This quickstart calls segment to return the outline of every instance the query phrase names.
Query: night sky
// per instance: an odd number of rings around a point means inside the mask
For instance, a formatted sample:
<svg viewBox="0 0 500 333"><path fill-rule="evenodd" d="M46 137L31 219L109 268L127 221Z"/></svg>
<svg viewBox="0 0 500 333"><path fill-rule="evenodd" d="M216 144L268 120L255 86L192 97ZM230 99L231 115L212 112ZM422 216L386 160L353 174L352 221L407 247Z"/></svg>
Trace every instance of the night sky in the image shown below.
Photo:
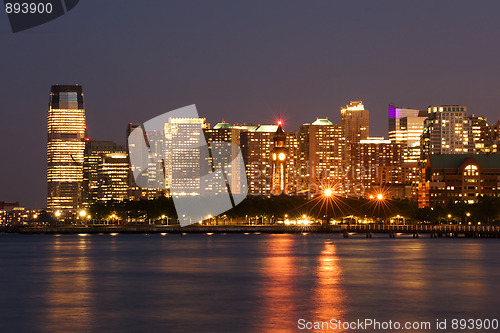
<svg viewBox="0 0 500 333"><path fill-rule="evenodd" d="M274 0L259 1L213 0L186 1L148 0L82 0L71 12L49 23L15 34L11 32L6 14L0 14L1 61L0 74L1 146L0 201L18 201L27 208L44 208L46 193L46 123L50 86L54 84L81 84L84 90L89 138L100 140L112 140L124 144L127 123L145 121L159 114L190 104L196 104L200 115L213 125L222 119L232 123L271 123L281 113L286 119L285 130L297 130L300 124L313 121L318 117L327 117L335 123L340 123L340 108L351 100L362 99L370 112L370 136L387 136L387 104L392 103L405 107L422 108L435 104L467 104L470 113L487 116L489 124L498 120L500 100L500 1L372 1Z"/></svg>

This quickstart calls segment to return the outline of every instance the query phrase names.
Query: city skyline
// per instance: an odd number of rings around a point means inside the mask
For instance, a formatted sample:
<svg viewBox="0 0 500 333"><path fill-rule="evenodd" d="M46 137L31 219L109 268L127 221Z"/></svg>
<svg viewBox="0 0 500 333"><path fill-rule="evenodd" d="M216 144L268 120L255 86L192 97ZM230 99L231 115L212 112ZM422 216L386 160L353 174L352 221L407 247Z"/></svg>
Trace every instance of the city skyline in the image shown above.
<svg viewBox="0 0 500 333"><path fill-rule="evenodd" d="M368 136L368 132L361 136L365 139L361 139L360 142L364 144L364 146L368 147L370 143L375 143L375 147L377 147L379 143L388 143L392 142L395 143L402 142L400 138L398 139L396 138L396 134L391 134L391 124L395 120L391 118L396 115L405 119L409 116L418 116L426 118L422 114L427 112L426 109L428 109L429 114L431 117L436 115L431 110L437 111L436 106L429 106L425 108L417 109L412 109L404 108L400 106L396 106L389 104L388 114L386 113L389 124L389 131L385 132L383 137L378 137ZM262 124L247 124L244 122L238 122L232 125L227 123L223 120L216 124L207 121L205 117L201 117L200 120L203 120L204 125L206 121L206 125L206 130L211 129L222 128L227 127L223 124L227 124L230 127L234 126L237 128L235 125L246 125L247 129L242 130L240 129L239 133L245 132L249 134L258 134L260 133L265 135L264 140L272 141L275 134L274 133L277 128L286 127L286 125L283 119L286 119L286 114L282 114L277 118L275 119L274 124L270 125ZM308 122L301 125L296 130L290 130L290 125L285 128L289 129L287 132L288 133L289 141L291 139L292 150L298 149L298 142L300 133L302 128L306 126L315 125L330 125L336 127L341 131L342 129L342 119L336 124L330 122L328 118L321 119L320 117L316 117L315 121ZM52 109L53 109L52 102L54 91L57 90L57 94L59 94L59 91L69 91L76 87L77 90L80 97L78 101L79 105L74 107L78 109L81 107L83 111L83 119L84 131L87 132L87 127L85 124L85 112L83 104L83 99L82 86L78 84L74 86L60 86L58 85L52 86L51 98L51 102L49 105L49 125L55 121L51 119L51 113L53 113ZM345 111L352 107L356 111L369 112L363 106L363 101L352 101L346 105L341 107L339 111L342 117ZM85 138L85 140L101 142L110 143L117 144L109 140L111 138L101 137L92 138L87 135ZM258 191L250 191L250 194L256 195L254 194L268 195L269 189L265 186L270 186L270 184L264 184L262 193ZM401 162L406 161L403 157L403 152L408 152L408 146L398 146L397 150L401 150ZM325 136L324 134L322 140L332 140L336 135L340 135L343 133L335 134L333 132ZM54 208L52 209L63 208L56 205L50 204L50 196L48 191L47 199L49 202L48 208ZM462 112L466 117L472 118L472 115L467 114L467 106L461 106ZM368 113L364 119L364 124L369 126L369 118ZM74 207L82 207L88 204L84 200L84 204L79 203L74 205ZM125 124L125 127L129 127L134 125L131 123ZM373 161L367 164L376 165L378 162ZM353 165L358 162L354 161L357 157L353 155ZM126 140L126 136L121 141L117 140L118 144ZM289 136L293 133L298 136L295 138ZM346 158L344 156L338 156L339 160ZM20 201L23 206L25 206L22 201L18 200L8 200L13 201ZM247 130L251 127L255 127L255 130ZM81 179L80 187L81 186L85 185ZM247 165L247 173L252 173L248 170L249 165ZM43 208L41 207L26 207L29 208ZM347 149L344 148L338 151L343 151ZM268 152L269 158L271 158L271 154ZM77 158L83 160L83 156ZM297 160L291 164L297 164ZM67 99L75 96L65 97ZM365 163L366 161L366 157L370 155L365 155ZM312 171L314 177L314 173L319 171ZM490 122L488 122L489 125L494 125ZM439 109L443 109L443 104ZM83 135L81 138L83 144ZM296 154L299 154L299 151L297 150ZM341 164L345 165L345 161ZM319 155L315 158L320 158ZM262 183L257 186L262 186ZM65 100L64 102L67 103L68 101ZM83 155L83 149L81 149L82 153ZM317 166L321 168L320 164ZM309 178L309 185L311 181ZM66 92L61 94L67 94ZM50 132L50 126L49 128L49 134ZM101 141L105 139L107 141ZM317 168L314 165L313 168ZM423 126L423 122L421 121L421 122ZM386 140L381 140L383 138ZM248 139L250 141L254 140ZM297 156L293 158L296 159ZM368 185L367 189L370 187ZM249 186L252 188L252 185ZM67 106L69 107L69 103ZM401 135L400 133L397 135ZM257 179L253 179L254 181ZM295 186L299 184L295 184ZM58 104L59 102L55 103ZM110 199L111 197L107 198ZM49 187L50 190L50 184Z"/></svg>
<svg viewBox="0 0 500 333"><path fill-rule="evenodd" d="M53 211L65 210L75 212L98 202L133 200L144 198L153 199L160 196L191 197L199 202L202 196L210 196L223 190L210 181L201 181L205 176L212 177L217 158L224 149L225 159L236 157L233 147L242 151L242 159L249 196L300 195L309 198L325 193L341 197L352 197L406 199L417 204L422 208L432 205L463 201L475 203L484 192L497 197L498 188L492 179L486 179L487 184L481 184L486 175L499 173L495 169L495 162L499 155L485 160L481 156L471 159L472 154L498 153L498 133L500 121L490 127L481 116L467 116L467 107L462 105L434 105L422 110L388 106L389 139L369 136L369 110L365 109L362 101L352 101L340 109L341 125L335 125L327 119L318 119L312 123L303 124L298 131L284 131L282 117L278 118L275 125L233 125L223 122L211 127L204 117L199 117L194 105L186 107L191 112L190 117L178 110L154 118L143 125L130 123L126 127L128 150L135 150L129 161L126 149L110 141L97 141L86 136L83 90L81 85L65 86L53 85L51 89L48 118L47 173L48 188L47 207ZM431 178L429 169L436 167L433 157L437 154L448 160L447 154L459 154L461 161L445 173L459 176L452 181L453 186L443 187L441 178ZM493 168L484 174L478 171L474 173L474 178L463 178L472 169ZM144 153L145 143L149 152L146 161ZM209 144L211 152L200 148ZM229 170L229 178L236 176ZM149 141L142 143L146 135ZM471 187L471 182L480 184ZM439 195L441 200L432 200ZM459 191L451 195L452 189Z"/></svg>
<svg viewBox="0 0 500 333"><path fill-rule="evenodd" d="M491 2L478 6L468 1L403 3L398 1L375 3L368 1L337 3L328 1L272 3L237 3L226 1L197 2L195 6L173 1L151 2L147 7L133 1L124 1L118 16L112 4L82 2L69 13L42 26L12 35L6 15L0 15L0 33L5 51L3 58L6 64L25 64L6 67L2 74L0 106L9 124L0 133L2 143L16 137L16 148L6 145L0 146L0 155L14 162L4 165L0 195L1 200L18 200L28 207L42 207L45 195L45 160L44 145L39 138L44 138L48 87L53 84L82 84L86 89L89 137L109 139L124 144L123 129L119 122L140 122L164 111L192 104L212 123L220 122L272 123L279 114L286 114L285 130L296 129L302 124L326 117L336 124L340 122L339 108L354 100L362 100L371 113L370 131L372 136L387 136L386 106L390 104L419 109L432 105L454 104L467 105L469 114L483 115L493 124L498 117L498 83L500 46L496 41L500 24L495 15L500 9L500 3ZM52 47L47 54L47 45L64 45L64 53ZM7 176L19 171L25 176L20 179Z"/></svg>

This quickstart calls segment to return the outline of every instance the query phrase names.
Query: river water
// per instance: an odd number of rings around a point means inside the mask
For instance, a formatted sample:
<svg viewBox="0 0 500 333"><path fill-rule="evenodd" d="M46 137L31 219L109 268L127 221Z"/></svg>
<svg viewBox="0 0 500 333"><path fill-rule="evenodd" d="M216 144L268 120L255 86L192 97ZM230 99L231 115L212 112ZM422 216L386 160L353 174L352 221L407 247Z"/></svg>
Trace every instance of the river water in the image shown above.
<svg viewBox="0 0 500 333"><path fill-rule="evenodd" d="M32 235L0 234L0 325L3 332L299 332L299 322L350 321L372 319L378 321L431 322L434 328L414 332L434 331L436 320L447 320L447 332L453 319L500 319L500 241L495 239L434 239L423 237L416 239L401 237L394 239L381 235L368 239L359 236L344 239L337 235L314 234L300 235L235 234L221 235L192 234L142 235ZM357 332L362 330L337 330L330 332Z"/></svg>

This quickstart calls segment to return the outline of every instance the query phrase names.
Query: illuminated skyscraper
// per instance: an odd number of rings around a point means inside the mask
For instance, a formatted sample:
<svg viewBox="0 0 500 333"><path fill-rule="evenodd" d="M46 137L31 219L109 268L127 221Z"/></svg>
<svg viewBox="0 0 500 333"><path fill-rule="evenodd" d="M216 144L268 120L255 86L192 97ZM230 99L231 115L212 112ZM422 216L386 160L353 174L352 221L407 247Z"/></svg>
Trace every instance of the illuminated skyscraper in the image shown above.
<svg viewBox="0 0 500 333"><path fill-rule="evenodd" d="M344 165L347 166L356 164L355 160L356 156L355 150L361 140L367 139L369 135L369 110L365 109L362 101L352 101L346 106L341 109L341 125L345 141L344 158Z"/></svg>
<svg viewBox="0 0 500 333"><path fill-rule="evenodd" d="M47 171L48 190L47 195L47 207L51 209L61 209L74 210L80 207L82 203L82 189L86 123L82 87L77 85L56 85L51 87L48 116Z"/></svg>

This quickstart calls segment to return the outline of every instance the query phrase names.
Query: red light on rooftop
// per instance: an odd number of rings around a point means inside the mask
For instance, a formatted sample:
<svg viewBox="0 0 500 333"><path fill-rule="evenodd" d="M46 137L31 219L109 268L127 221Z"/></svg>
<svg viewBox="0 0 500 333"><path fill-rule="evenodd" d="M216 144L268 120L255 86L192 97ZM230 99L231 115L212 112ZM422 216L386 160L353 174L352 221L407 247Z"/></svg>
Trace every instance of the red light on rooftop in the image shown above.
<svg viewBox="0 0 500 333"><path fill-rule="evenodd" d="M90 138L87 137L86 139L85 137L85 141L90 141Z"/></svg>
<svg viewBox="0 0 500 333"><path fill-rule="evenodd" d="M274 124L281 127L284 127L286 122L285 120L286 120L284 116L281 114L277 114L279 115L275 115L274 120Z"/></svg>

